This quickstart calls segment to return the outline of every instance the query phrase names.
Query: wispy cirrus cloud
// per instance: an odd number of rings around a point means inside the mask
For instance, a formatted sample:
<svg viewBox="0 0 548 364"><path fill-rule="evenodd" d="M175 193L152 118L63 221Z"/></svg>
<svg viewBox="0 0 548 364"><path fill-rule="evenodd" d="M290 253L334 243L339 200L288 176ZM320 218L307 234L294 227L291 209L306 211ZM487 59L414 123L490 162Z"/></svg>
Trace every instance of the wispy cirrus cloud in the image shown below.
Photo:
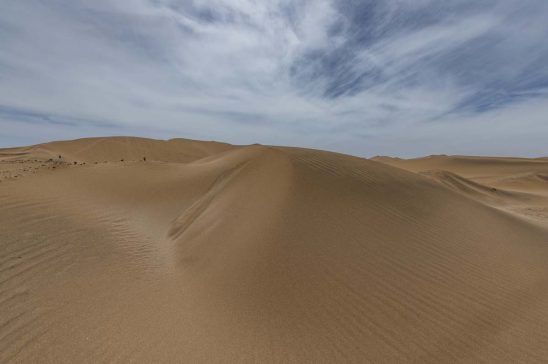
<svg viewBox="0 0 548 364"><path fill-rule="evenodd" d="M540 135L548 136L548 37L548 4L542 0L474 1L395 0L377 1L287 0L265 1L243 0L200 0L70 1L6 1L0 16L0 146L90 135L130 134L164 138L177 137L224 140L236 143L290 144L323 148L364 155L379 154L415 155L435 153L548 155L548 150Z"/></svg>

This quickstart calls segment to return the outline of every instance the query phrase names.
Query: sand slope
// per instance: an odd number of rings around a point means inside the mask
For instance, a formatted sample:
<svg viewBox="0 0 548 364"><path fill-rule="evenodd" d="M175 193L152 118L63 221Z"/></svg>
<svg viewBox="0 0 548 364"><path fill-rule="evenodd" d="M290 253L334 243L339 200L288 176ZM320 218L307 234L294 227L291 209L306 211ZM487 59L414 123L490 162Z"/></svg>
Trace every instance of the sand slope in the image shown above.
<svg viewBox="0 0 548 364"><path fill-rule="evenodd" d="M19 177L5 177L0 184L0 362L360 362L405 362L428 363L451 362L545 362L548 358L548 230L544 224L500 207L507 198L521 201L525 192L498 193L493 204L491 188L450 173L437 174L437 179L365 159L314 150L257 146L232 147L224 144L152 141L132 138L101 138L98 150L90 140L55 143L19 149L2 150L2 167L21 169ZM60 153L67 163L51 160ZM40 168L22 172L37 163ZM147 161L139 160L146 151Z"/></svg>
<svg viewBox="0 0 548 364"><path fill-rule="evenodd" d="M486 157L450 156L439 155L413 159L405 159L385 157L374 157L373 160L400 168L415 172L419 172L429 170L446 170L470 179L487 184L497 184L502 180L513 178L519 178L533 176L537 175L543 177L548 175L548 158L533 158ZM548 183L541 188L548 190ZM529 186L524 186L525 191L529 189Z"/></svg>
<svg viewBox="0 0 548 364"><path fill-rule="evenodd" d="M432 178L451 188L482 202L529 219L548 227L548 159L544 158L529 159L525 158L449 156L438 155L407 160L382 156L371 158L376 161L421 174Z"/></svg>
<svg viewBox="0 0 548 364"><path fill-rule="evenodd" d="M76 162L96 162L141 160L146 156L150 160L176 162L187 162L227 150L234 147L225 143L198 141L184 139L158 140L133 137L100 137L96 138L86 138L70 141L59 141L20 148L0 149L0 158L16 157L14 159L29 159L36 158L47 159L51 158L55 160L60 159L69 163Z"/></svg>

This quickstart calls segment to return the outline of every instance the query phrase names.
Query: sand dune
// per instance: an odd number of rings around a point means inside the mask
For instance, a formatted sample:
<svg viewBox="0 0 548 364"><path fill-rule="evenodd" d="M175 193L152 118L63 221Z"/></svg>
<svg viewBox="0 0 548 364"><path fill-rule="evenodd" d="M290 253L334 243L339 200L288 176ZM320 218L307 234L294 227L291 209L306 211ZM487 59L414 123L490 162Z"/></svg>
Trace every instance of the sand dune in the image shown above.
<svg viewBox="0 0 548 364"><path fill-rule="evenodd" d="M513 176L521 176L531 174L548 175L548 159L544 158L528 158L491 157L445 156L441 155L412 159L404 159L385 157L376 157L371 159L373 160L411 171L418 172L436 169L449 171L457 174L463 177L488 184L495 184L502 179L507 179ZM548 185L544 188L548 189Z"/></svg>
<svg viewBox="0 0 548 364"><path fill-rule="evenodd" d="M233 148L229 144L216 142L193 141L185 139L157 140L133 137L111 137L107 138L87 138L71 141L60 141L42 144L21 148L3 149L0 153L0 158L5 157L26 158L59 159L70 162L97 162L142 160L145 156L151 160L171 162L187 162Z"/></svg>
<svg viewBox="0 0 548 364"><path fill-rule="evenodd" d="M502 186L509 189L527 191L534 191L541 194L547 194L548 190L548 173L530 172L524 172L526 173L517 174L505 177L499 178L496 182L497 186Z"/></svg>
<svg viewBox="0 0 548 364"><path fill-rule="evenodd" d="M333 153L305 149L259 146L234 146L218 143L181 140L163 141L121 137L87 139L0 150L0 317L0 362L405 362L428 363L453 362L547 362L548 354L548 220L516 208L543 208L542 177L534 191L528 191L526 181L512 190L487 183L529 174L544 176L548 162L540 160L439 157L412 161L386 159L375 161Z"/></svg>
<svg viewBox="0 0 548 364"><path fill-rule="evenodd" d="M438 181L449 188L473 198L481 201L495 204L498 203L503 204L509 202L515 202L528 201L532 199L536 199L536 196L518 192L511 192L484 185L465 178L449 171L439 170L420 171L420 173Z"/></svg>
<svg viewBox="0 0 548 364"><path fill-rule="evenodd" d="M421 174L432 178L447 186L464 193L477 200L548 226L548 158L528 158L447 156L440 155L407 160L382 156L371 158L376 161Z"/></svg>

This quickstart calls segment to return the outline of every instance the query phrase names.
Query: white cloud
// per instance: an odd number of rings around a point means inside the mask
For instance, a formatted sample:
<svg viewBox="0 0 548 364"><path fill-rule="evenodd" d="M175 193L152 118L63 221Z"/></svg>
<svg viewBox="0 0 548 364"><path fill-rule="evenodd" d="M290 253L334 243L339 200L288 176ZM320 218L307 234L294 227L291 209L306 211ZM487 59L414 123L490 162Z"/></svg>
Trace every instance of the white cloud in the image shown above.
<svg viewBox="0 0 548 364"><path fill-rule="evenodd" d="M548 88L548 65L547 26L542 20L548 16L548 8L539 0L513 1L501 3L461 1L450 2L391 0L383 3L318 0L289 1L225 0L151 0L121 1L7 1L0 16L0 146L93 134L135 134L156 137L184 137L223 140L238 143L296 144L369 155L382 153L408 155L430 153L436 146L467 145L460 153L539 153L546 147L520 141L512 147L483 140L498 122L500 138L514 136L520 125L509 121L509 117L529 123L520 140L545 132L543 81ZM505 99L488 111L474 110L476 94L487 98L495 85ZM470 142L450 144L457 135ZM439 140L428 146L424 140ZM33 133L24 132L33 124ZM473 145L481 139L481 147Z"/></svg>

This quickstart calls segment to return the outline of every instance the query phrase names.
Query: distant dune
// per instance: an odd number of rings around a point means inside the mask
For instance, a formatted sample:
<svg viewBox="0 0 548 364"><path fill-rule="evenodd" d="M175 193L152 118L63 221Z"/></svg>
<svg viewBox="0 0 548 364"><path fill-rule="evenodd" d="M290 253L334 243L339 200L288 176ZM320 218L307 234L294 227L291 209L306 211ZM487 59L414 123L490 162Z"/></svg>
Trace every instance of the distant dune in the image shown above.
<svg viewBox="0 0 548 364"><path fill-rule="evenodd" d="M539 363L548 362L548 159L535 159L438 156L408 160L384 157L371 160L316 150L255 145L243 146L175 139L168 141L118 137L82 139L0 150L0 362L321 362L438 363L442 362Z"/></svg>
<svg viewBox="0 0 548 364"><path fill-rule="evenodd" d="M450 171L463 177L472 179L488 181L495 184L501 180L523 175L536 174L548 174L548 159L542 158L529 159L525 158L493 157L444 156L431 156L427 157L412 159L404 159L385 157L376 157L371 159L400 168L415 172L437 169Z"/></svg>
<svg viewBox="0 0 548 364"><path fill-rule="evenodd" d="M385 157L374 157L373 160L430 177L455 190L465 194L474 199L514 214L534 220L546 226L548 219L548 158L529 159L525 158L497 157L441 156L429 156L415 159L405 159Z"/></svg>

